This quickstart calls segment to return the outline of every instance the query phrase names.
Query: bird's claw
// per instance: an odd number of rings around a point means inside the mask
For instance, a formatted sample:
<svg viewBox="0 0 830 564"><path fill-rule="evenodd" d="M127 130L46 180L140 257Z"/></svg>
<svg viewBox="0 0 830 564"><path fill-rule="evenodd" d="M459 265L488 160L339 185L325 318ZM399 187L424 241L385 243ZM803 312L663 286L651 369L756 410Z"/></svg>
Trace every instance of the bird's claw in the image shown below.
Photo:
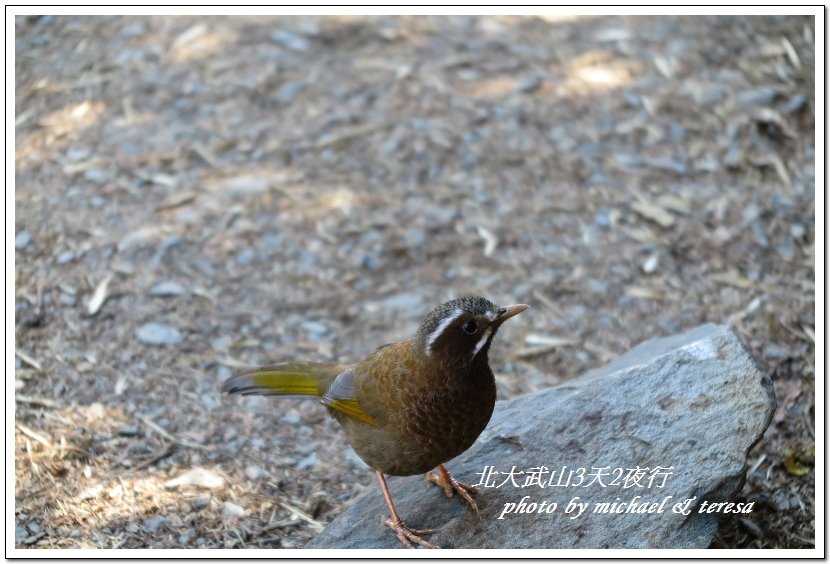
<svg viewBox="0 0 830 564"><path fill-rule="evenodd" d="M479 511L476 503L473 499L470 494L479 494L479 489L472 485L461 482L455 479L446 469L439 466L439 474L437 475L432 472L426 474L427 480L431 481L442 487L447 497L452 497L454 491L458 493L468 504L475 513L480 517Z"/></svg>
<svg viewBox="0 0 830 564"><path fill-rule="evenodd" d="M426 535L433 534L438 531L435 529L412 529L408 527L400 520L396 520L385 516L381 516L382 523L393 530L404 545L408 548L415 548L411 542L415 542L427 548L436 549L440 547L424 539L419 535Z"/></svg>

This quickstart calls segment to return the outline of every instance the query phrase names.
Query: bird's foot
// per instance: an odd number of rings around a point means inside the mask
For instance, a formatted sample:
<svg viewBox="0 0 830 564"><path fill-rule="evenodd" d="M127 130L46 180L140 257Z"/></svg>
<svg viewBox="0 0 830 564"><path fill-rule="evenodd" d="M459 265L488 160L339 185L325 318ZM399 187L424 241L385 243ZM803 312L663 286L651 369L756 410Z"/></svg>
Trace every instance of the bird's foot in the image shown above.
<svg viewBox="0 0 830 564"><path fill-rule="evenodd" d="M434 529L412 529L406 526L401 520L382 516L381 519L382 523L393 530L404 545L408 548L415 548L411 542L415 542L427 548L436 549L440 547L423 539L420 535L429 535L438 531Z"/></svg>
<svg viewBox="0 0 830 564"><path fill-rule="evenodd" d="M479 493L478 487L463 483L455 479L443 465L438 465L439 474L437 475L430 471L426 475L427 480L434 482L443 488L447 497L452 497L454 491L458 493L463 499L465 499L473 511L480 517L477 505L470 494L475 494Z"/></svg>

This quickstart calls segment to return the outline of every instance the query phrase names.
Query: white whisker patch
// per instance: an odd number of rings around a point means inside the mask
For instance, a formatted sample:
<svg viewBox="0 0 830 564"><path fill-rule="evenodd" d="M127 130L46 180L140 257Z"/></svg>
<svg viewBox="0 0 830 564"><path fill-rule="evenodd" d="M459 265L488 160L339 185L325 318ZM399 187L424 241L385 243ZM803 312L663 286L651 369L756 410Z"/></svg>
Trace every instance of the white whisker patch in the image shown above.
<svg viewBox="0 0 830 564"><path fill-rule="evenodd" d="M444 331L457 319L465 312L461 309L457 308L451 314L441 321L441 322L429 336L426 341L426 347L425 351L427 355L431 355L431 347Z"/></svg>
<svg viewBox="0 0 830 564"><path fill-rule="evenodd" d="M485 312L485 316L488 320L492 322L493 321L497 318L498 314L496 312L490 311Z"/></svg>
<svg viewBox="0 0 830 564"><path fill-rule="evenodd" d="M482 336L482 337L477 344L473 352L473 357L475 357L486 343L490 337L491 331L490 329L487 329Z"/></svg>

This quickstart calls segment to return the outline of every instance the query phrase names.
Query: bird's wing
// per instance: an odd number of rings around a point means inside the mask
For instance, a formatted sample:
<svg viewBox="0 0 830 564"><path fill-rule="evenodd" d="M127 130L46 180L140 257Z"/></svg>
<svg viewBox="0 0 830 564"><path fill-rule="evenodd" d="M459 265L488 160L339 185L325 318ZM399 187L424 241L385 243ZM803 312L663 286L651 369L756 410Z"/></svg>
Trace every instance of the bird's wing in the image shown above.
<svg viewBox="0 0 830 564"><path fill-rule="evenodd" d="M356 390L354 378L355 374L354 368L348 368L336 376L333 382L329 388L323 395L320 401L325 405L331 408L341 412L358 421L369 424L374 424L375 422L371 416L363 411L356 396Z"/></svg>

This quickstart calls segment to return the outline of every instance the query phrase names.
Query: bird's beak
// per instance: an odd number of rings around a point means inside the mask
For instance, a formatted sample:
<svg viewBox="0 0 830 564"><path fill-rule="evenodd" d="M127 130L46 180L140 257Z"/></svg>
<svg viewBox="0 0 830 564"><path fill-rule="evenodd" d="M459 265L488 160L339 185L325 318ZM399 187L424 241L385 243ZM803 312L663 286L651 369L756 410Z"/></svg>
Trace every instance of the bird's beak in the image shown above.
<svg viewBox="0 0 830 564"><path fill-rule="evenodd" d="M530 306L525 304L518 304L504 307L504 312L497 318L497 322L501 323L510 318L530 308Z"/></svg>

